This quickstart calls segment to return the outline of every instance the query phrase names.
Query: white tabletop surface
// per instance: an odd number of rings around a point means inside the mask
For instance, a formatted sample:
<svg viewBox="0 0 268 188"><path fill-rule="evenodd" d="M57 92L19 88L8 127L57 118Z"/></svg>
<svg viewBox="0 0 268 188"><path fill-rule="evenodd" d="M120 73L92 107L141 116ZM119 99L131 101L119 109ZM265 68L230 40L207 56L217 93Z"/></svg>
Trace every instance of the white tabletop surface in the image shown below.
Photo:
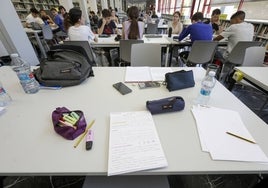
<svg viewBox="0 0 268 188"><path fill-rule="evenodd" d="M246 67L242 66L240 67L235 67L235 70L238 70L242 72L245 78L246 78L252 82L259 86L265 90L268 91L268 67Z"/></svg>
<svg viewBox="0 0 268 188"><path fill-rule="evenodd" d="M94 67L95 77L91 77L78 86L68 87L58 90L41 90L35 94L25 94L14 72L8 67L0 67L0 79L13 101L0 117L0 146L1 150L0 161L0 175L15 175L19 174L28 175L107 175L109 120L110 112L118 112L146 110L145 104L147 100L158 99L171 96L182 96L186 104L185 109L179 112L155 115L153 117L164 152L168 162L168 167L160 169L134 173L137 175L194 174L244 173L253 173L268 172L268 164L226 161L213 161L208 153L202 152L194 118L190 111L193 101L200 89L200 82L206 72L201 68L193 68L196 87L170 92L164 87L140 90L137 85L127 84L133 91L129 94L123 96L111 86L115 83L124 81L125 67ZM91 120L97 119L92 128L94 132L94 142L92 150L86 151L84 139L77 148L73 147L75 141L66 140L55 132L52 124L51 115L55 108L64 106L72 110L83 110L88 124ZM231 93L217 82L211 96L210 105L238 111L244 123L253 137L268 156L268 125L256 115Z"/></svg>

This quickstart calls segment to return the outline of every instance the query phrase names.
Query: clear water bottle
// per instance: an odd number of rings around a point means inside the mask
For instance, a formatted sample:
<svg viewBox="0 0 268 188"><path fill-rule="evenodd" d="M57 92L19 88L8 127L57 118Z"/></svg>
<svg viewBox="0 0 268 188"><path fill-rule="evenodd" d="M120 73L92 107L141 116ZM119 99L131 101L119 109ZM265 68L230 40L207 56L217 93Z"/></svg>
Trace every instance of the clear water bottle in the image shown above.
<svg viewBox="0 0 268 188"><path fill-rule="evenodd" d="M3 107L8 105L12 100L8 93L6 92L1 82L0 83L0 107Z"/></svg>
<svg viewBox="0 0 268 188"><path fill-rule="evenodd" d="M40 87L39 88L39 84L36 80L31 70L31 68L29 64L24 60L17 55L19 54L11 54L11 64L12 68L16 73L25 92L25 93L29 93L29 94L38 92Z"/></svg>
<svg viewBox="0 0 268 188"><path fill-rule="evenodd" d="M206 77L202 80L201 84L201 88L200 92L198 96L194 102L197 104L203 105L207 105L210 98L210 96L211 92L215 85L216 81L215 77L215 73L214 71L210 71Z"/></svg>

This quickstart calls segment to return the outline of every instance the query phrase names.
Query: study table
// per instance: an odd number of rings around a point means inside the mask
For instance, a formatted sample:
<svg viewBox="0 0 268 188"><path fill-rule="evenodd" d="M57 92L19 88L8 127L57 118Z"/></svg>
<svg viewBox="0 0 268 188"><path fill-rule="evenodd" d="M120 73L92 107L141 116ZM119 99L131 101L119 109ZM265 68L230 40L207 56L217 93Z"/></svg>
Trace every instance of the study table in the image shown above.
<svg viewBox="0 0 268 188"><path fill-rule="evenodd" d="M112 35L108 37L100 37L98 38L98 42L91 42L92 47L119 47L119 41L115 41L115 37L118 35ZM163 47L167 47L166 52L168 54L169 51L169 47L171 43L170 39L168 39L167 35L163 35L162 37L158 38L147 38L146 35L143 35L142 41L143 39L144 43L157 44L161 45ZM167 55L166 54L165 64L166 67L168 64L168 55Z"/></svg>
<svg viewBox="0 0 268 188"><path fill-rule="evenodd" d="M209 174L239 174L268 173L268 164L228 161L213 161L209 154L201 151L196 124L190 109L200 89L200 83L205 74L205 70L200 67L188 68L173 68L173 70L193 70L196 86L191 88L170 92L163 85L159 88L146 89L140 90L136 84L126 83L133 91L129 94L123 96L111 86L115 83L124 81L125 67L93 67L95 77L91 77L79 85L58 90L41 90L35 94L25 94L15 74L8 66L0 67L0 79L4 87L13 100L4 113L0 114L0 146L1 150L0 161L0 176L17 175L107 175L108 159L109 124L110 112L121 112L146 110L145 104L147 100L151 100L174 96L183 96L186 105L183 111L152 116L168 163L168 167L159 169L130 173L134 175ZM94 132L94 140L93 147L89 152L85 148L85 139L75 148L73 147L76 141L66 140L54 131L51 118L52 111L63 106L73 110L82 110L88 123L92 120L96 120L92 128ZM213 106L237 111L249 131L266 155L268 155L268 125L263 121L223 86L218 81L211 95L209 104Z"/></svg>

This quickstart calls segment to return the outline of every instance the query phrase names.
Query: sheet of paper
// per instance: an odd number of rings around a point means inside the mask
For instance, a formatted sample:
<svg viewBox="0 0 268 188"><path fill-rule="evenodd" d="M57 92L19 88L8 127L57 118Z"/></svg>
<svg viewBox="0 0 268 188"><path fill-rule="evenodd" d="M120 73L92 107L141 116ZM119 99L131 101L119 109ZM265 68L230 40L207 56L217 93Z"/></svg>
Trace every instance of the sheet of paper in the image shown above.
<svg viewBox="0 0 268 188"><path fill-rule="evenodd" d="M150 67L150 70L152 81L165 81L165 74L169 72L173 72L171 68L169 67Z"/></svg>
<svg viewBox="0 0 268 188"><path fill-rule="evenodd" d="M238 112L230 110L223 109L212 107L197 107L193 107L192 111L196 120L198 130L202 134L198 136L202 139L201 143L203 143L202 148L205 147L205 149L209 151L212 159L217 160L228 160L239 161L262 162L268 162L268 158L267 157L258 144L253 144L244 140L237 138L226 133L226 132L230 132L253 141L254 139L246 128L242 121Z"/></svg>
<svg viewBox="0 0 268 188"><path fill-rule="evenodd" d="M168 165L152 118L152 115L147 111L139 111L135 112L115 112L110 114L110 129L109 146L108 169L108 176L138 171L159 168L165 167Z"/></svg>

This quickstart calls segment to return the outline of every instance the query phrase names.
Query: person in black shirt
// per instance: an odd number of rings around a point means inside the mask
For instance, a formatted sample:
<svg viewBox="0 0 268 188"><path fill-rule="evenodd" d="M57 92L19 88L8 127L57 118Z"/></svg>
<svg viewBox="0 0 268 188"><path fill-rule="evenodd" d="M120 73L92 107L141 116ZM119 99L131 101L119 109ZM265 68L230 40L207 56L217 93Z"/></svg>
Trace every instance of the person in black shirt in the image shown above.
<svg viewBox="0 0 268 188"><path fill-rule="evenodd" d="M99 35L104 34L109 34L107 35L113 34L117 34L117 29L116 25L112 19L111 21L111 12L107 9L103 9L102 12L102 16L103 18L99 20L98 25L98 33Z"/></svg>

